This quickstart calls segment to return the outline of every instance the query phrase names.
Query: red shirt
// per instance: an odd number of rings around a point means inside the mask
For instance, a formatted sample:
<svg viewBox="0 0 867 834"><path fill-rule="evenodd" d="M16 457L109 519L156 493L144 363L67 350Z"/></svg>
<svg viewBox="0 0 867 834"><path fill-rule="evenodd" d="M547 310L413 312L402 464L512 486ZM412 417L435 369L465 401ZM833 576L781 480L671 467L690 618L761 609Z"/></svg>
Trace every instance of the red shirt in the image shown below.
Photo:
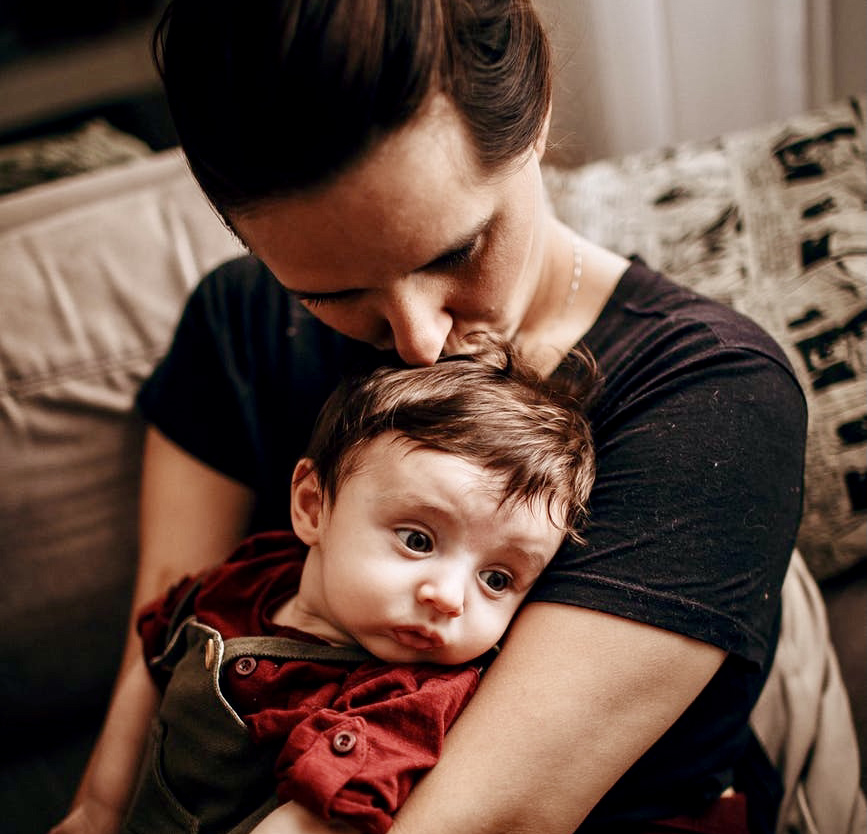
<svg viewBox="0 0 867 834"><path fill-rule="evenodd" d="M482 667L477 663L460 666L389 664L374 658L359 665L333 662L281 661L255 657L238 659L221 681L223 693L248 726L255 741L266 743L280 741L283 745L274 766L280 802L296 800L323 818L342 817L361 831L379 834L391 826L392 818L417 780L438 761L444 736L477 687ZM291 531L259 534L245 541L225 564L206 574L192 604L197 620L219 631L224 639L246 636L281 636L322 644L319 638L271 621L273 612L297 591L306 548ZM141 611L138 623L146 660L159 656L167 644L171 619L180 603L197 579L187 578ZM167 681L154 667L151 673L162 688Z"/></svg>

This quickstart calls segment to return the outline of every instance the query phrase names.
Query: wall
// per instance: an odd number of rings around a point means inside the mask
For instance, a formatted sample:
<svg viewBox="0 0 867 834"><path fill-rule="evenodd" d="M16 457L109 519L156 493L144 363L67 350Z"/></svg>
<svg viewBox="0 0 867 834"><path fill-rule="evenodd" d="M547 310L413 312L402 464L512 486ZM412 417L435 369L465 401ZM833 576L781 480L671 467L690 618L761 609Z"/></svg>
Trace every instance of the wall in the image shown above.
<svg viewBox="0 0 867 834"><path fill-rule="evenodd" d="M832 53L834 89L836 95L864 90L867 77L867 2L863 0L832 0L832 39L834 46Z"/></svg>
<svg viewBox="0 0 867 834"><path fill-rule="evenodd" d="M605 0L540 0L539 6L552 34L557 64L551 160L567 164L693 139L708 139L723 133L784 117L867 87L865 69L867 5L861 0Z"/></svg>

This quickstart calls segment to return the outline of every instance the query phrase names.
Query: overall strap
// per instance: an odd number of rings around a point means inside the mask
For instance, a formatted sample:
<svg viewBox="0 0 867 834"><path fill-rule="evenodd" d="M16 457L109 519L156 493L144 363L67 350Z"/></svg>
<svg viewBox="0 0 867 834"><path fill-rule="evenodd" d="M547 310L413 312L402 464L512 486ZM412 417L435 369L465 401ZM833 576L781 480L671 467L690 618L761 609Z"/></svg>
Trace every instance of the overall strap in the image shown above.
<svg viewBox="0 0 867 834"><path fill-rule="evenodd" d="M361 663L374 659L372 655L360 647L352 646L337 646L305 642L286 637L273 636L234 637L226 640L222 662L227 663L244 656L264 657L281 660L293 660L319 662Z"/></svg>
<svg viewBox="0 0 867 834"><path fill-rule="evenodd" d="M168 626L166 630L167 638L167 646L171 642L174 635L181 625L194 614L194 607L195 599L202 586L202 579L198 579L197 581L193 582L177 604L169 620Z"/></svg>
<svg viewBox="0 0 867 834"><path fill-rule="evenodd" d="M149 660L148 664L153 667L160 666L168 669L174 664L175 660L171 658L173 651L178 645L187 623L194 619L194 605L196 597L202 585L202 580L200 579L191 584L176 606L169 620L166 632L166 640L161 653Z"/></svg>

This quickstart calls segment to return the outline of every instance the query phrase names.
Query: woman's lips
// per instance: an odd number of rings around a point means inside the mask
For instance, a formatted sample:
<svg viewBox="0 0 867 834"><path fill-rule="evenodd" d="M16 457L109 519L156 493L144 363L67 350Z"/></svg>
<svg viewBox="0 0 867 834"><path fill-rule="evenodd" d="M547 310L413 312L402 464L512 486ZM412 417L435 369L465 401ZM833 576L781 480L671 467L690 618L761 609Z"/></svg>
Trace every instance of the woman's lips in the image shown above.
<svg viewBox="0 0 867 834"><path fill-rule="evenodd" d="M397 642L406 647L422 651L430 651L441 647L444 643L443 639L436 633L424 628L408 627L398 627L393 629L394 638Z"/></svg>

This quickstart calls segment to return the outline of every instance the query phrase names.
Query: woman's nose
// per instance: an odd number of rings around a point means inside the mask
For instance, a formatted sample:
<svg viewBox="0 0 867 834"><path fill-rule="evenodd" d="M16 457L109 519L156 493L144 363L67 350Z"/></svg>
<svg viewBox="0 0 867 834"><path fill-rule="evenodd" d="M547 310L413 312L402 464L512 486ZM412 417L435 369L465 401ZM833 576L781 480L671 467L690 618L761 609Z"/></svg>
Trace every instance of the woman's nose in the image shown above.
<svg viewBox="0 0 867 834"><path fill-rule="evenodd" d="M453 318L437 299L408 286L390 304L385 313L391 333L391 339L393 346L403 361L412 366L433 365L440 356L453 326Z"/></svg>
<svg viewBox="0 0 867 834"><path fill-rule="evenodd" d="M420 584L418 592L419 603L430 605L439 613L450 617L460 616L463 612L465 598L463 577L456 571L442 572L427 579Z"/></svg>

